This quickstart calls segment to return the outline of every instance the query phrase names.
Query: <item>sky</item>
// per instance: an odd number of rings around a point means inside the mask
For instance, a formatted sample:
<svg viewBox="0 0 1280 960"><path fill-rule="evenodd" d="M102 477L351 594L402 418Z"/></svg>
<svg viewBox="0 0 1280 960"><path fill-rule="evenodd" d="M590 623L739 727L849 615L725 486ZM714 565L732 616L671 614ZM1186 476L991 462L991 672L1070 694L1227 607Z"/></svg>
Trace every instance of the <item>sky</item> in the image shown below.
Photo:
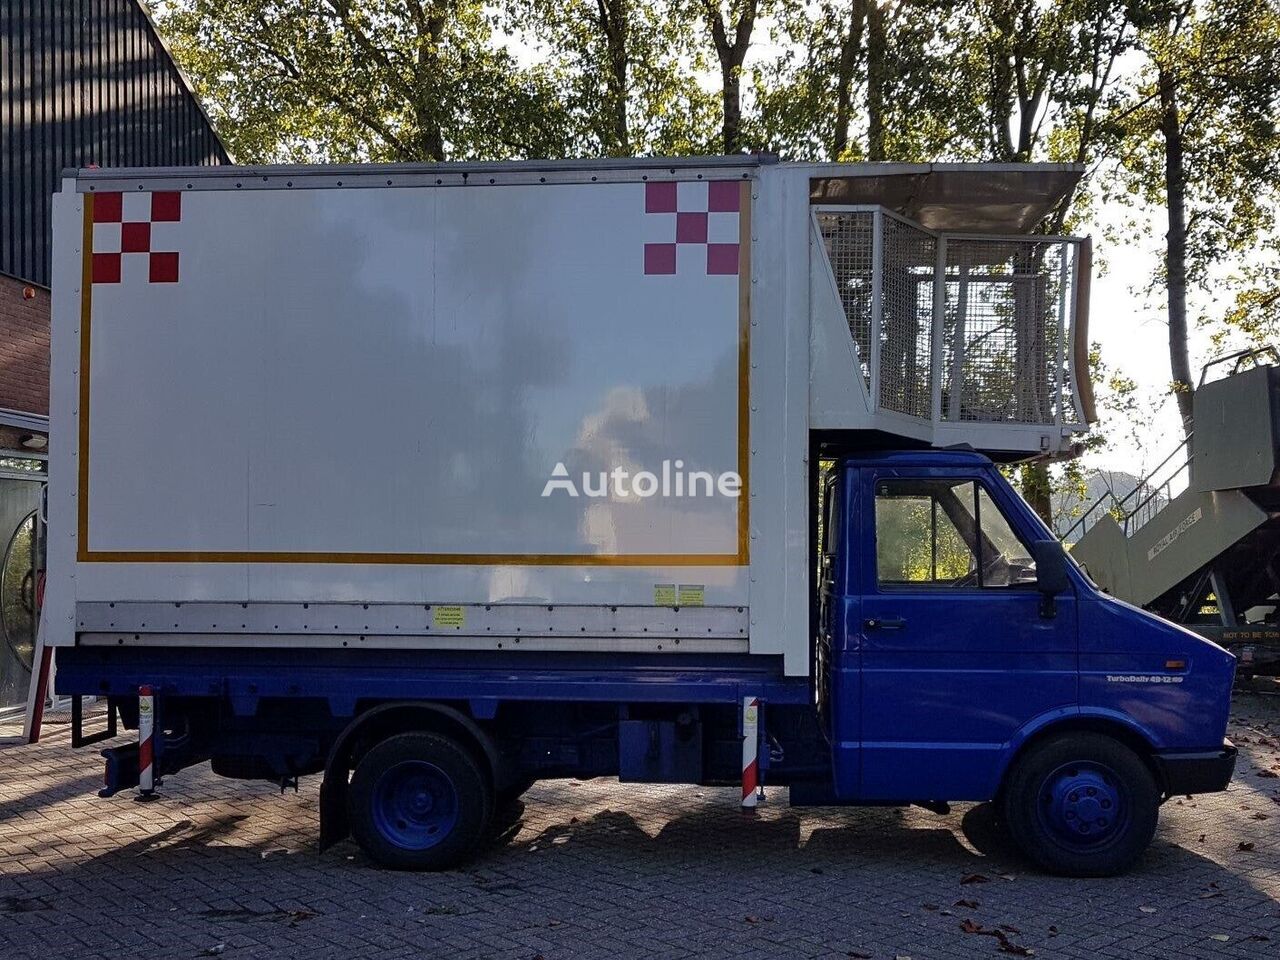
<svg viewBox="0 0 1280 960"><path fill-rule="evenodd" d="M1146 287L1161 261L1164 227L1164 210L1149 211L1142 223L1149 231L1119 231L1132 214L1128 209L1103 213L1079 232L1093 234L1095 249L1094 279L1091 294L1089 339L1100 344L1104 364L1138 383L1143 410L1150 418L1137 422L1131 432L1105 421L1099 426L1114 439L1107 448L1085 456L1084 462L1091 467L1143 475L1162 460L1183 440L1176 404L1167 391L1171 378L1165 301L1161 293L1147 294ZM1212 355L1209 333L1194 322L1203 309L1218 304L1212 296L1191 294L1188 311L1192 369L1198 378L1201 365ZM1125 238L1112 240L1106 235L1108 226ZM1124 434L1136 434L1136 443Z"/></svg>

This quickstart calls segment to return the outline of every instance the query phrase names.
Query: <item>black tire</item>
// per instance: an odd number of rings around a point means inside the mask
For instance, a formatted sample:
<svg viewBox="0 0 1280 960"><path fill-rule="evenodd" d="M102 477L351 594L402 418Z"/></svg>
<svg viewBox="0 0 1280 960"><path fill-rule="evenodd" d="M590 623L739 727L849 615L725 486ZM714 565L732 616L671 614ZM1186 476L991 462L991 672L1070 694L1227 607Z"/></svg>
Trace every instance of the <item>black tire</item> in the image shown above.
<svg viewBox="0 0 1280 960"><path fill-rule="evenodd" d="M1110 737L1092 732L1060 735L1037 745L1017 761L1006 780L1003 792L1003 819L1015 844L1030 859L1049 872L1069 876L1112 876L1126 871L1145 851L1155 832L1161 793L1149 768L1133 750Z"/></svg>
<svg viewBox="0 0 1280 960"><path fill-rule="evenodd" d="M493 813L493 792L486 775L471 752L454 740L436 733L417 732L393 735L370 749L356 766L349 790L349 813L353 836L368 856L381 866L402 870L441 870L456 866L472 855L487 837Z"/></svg>

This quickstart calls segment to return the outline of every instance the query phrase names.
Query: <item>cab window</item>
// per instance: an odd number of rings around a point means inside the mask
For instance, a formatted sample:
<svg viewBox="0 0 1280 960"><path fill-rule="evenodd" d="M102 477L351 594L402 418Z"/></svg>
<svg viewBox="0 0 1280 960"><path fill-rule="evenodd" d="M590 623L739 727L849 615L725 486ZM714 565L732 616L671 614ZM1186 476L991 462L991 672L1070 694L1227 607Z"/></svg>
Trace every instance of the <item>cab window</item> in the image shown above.
<svg viewBox="0 0 1280 960"><path fill-rule="evenodd" d="M822 527L820 531L821 555L821 581L825 583L834 580L834 571L841 534L842 513L841 500L843 489L836 476L832 476L824 485L824 499L822 521Z"/></svg>
<svg viewBox="0 0 1280 960"><path fill-rule="evenodd" d="M877 581L884 588L1004 588L1035 584L1035 568L1027 550L984 487L974 480L954 479L910 480L894 478L876 482L875 513Z"/></svg>

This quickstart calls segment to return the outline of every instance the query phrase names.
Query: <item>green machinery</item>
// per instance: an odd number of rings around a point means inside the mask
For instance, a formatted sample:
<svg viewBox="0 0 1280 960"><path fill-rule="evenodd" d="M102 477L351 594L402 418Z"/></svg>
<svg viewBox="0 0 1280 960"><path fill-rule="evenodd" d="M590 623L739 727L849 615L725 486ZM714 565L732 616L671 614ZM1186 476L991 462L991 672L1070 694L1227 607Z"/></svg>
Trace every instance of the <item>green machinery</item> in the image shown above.
<svg viewBox="0 0 1280 960"><path fill-rule="evenodd" d="M1125 497L1105 493L1084 512L1066 536L1076 542L1071 552L1099 585L1116 597L1145 608L1215 640L1237 655L1241 674L1276 673L1280 665L1280 365L1259 365L1215 381L1201 382L1194 396L1195 432ZM1222 359L1238 362L1258 355L1255 351Z"/></svg>

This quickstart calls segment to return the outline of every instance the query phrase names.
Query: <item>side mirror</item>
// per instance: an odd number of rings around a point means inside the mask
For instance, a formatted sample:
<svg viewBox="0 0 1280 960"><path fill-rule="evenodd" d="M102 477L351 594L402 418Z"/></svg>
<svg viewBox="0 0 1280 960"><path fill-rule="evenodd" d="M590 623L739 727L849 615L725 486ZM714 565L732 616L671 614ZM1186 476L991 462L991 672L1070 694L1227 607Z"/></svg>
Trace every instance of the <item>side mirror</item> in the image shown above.
<svg viewBox="0 0 1280 960"><path fill-rule="evenodd" d="M1050 617L1055 615L1053 598L1068 591L1070 587L1070 579L1067 571L1068 563L1064 546L1057 540L1035 541L1031 546L1031 552L1036 564L1036 580L1037 588L1043 597L1041 612L1043 616Z"/></svg>

